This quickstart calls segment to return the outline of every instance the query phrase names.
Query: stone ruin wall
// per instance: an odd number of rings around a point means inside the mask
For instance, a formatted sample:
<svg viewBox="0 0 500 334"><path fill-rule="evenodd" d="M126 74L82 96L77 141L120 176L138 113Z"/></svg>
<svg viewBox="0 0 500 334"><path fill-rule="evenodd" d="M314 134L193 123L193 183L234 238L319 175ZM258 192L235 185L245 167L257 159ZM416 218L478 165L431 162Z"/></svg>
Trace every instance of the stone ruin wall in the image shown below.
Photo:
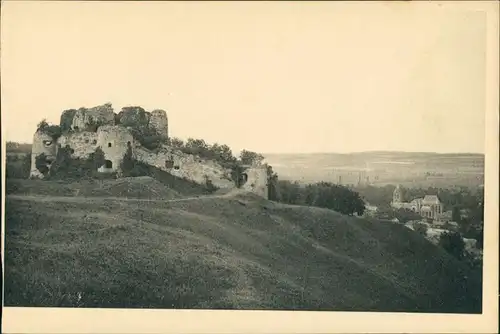
<svg viewBox="0 0 500 334"><path fill-rule="evenodd" d="M246 182L242 185L241 189L252 192L268 200L268 181L267 168L263 165L258 166L252 166L247 168L244 172L246 174L247 178Z"/></svg>
<svg viewBox="0 0 500 334"><path fill-rule="evenodd" d="M102 124L107 125L115 125L115 114L111 105L107 103L106 105L98 106L91 108L81 108L74 114L72 122L71 128L76 131L81 130L85 130L90 123L91 119Z"/></svg>
<svg viewBox="0 0 500 334"><path fill-rule="evenodd" d="M135 142L131 133L125 126L115 125L115 114L110 104L87 109L82 108L76 111L71 122L73 131L63 134L55 143L49 135L38 132L35 133L33 140L31 176L44 178L36 168L35 157L43 153L55 160L58 146L64 147L69 145L72 157L81 159L88 158L99 146L105 154L106 165L99 167L99 172L119 172L121 163L130 143L134 158L144 163L158 168L180 178L185 178L199 184L205 184L209 179L214 186L223 189L231 189L237 187L231 177L231 169L225 168L214 161L206 160L196 156L184 153L171 147L165 146L158 152L153 152L141 147L139 143ZM268 199L267 171L265 166L247 166L245 171L246 181L240 188L254 193ZM166 112L162 110L145 113L148 126L158 131L160 135L168 138L168 120ZM108 125L101 125L96 132L85 131L91 119ZM138 113L133 110L119 113L119 117L130 118Z"/></svg>
<svg viewBox="0 0 500 334"><path fill-rule="evenodd" d="M149 151L143 148L139 147L135 149L135 158L144 163L158 168L180 178L185 178L190 180L199 184L206 184L207 177L211 181L214 186L224 189L230 189L235 187L235 183L231 178L231 170L223 167L213 161L204 160L195 156L183 153L177 150L164 146L161 151L157 153Z"/></svg>
<svg viewBox="0 0 500 334"><path fill-rule="evenodd" d="M36 164L36 157L45 154L49 161L55 161L57 153L57 142L49 135L39 131L34 133L32 147L31 160L30 177L39 178L44 178L43 174L37 169ZM49 162L48 166L49 168L51 164Z"/></svg>
<svg viewBox="0 0 500 334"><path fill-rule="evenodd" d="M93 132L81 131L83 132L78 132L68 133L61 136L58 140L58 144L62 147L68 146L72 149L71 154L73 158L78 158L82 159L86 158L97 149L98 145L97 138L97 133Z"/></svg>
<svg viewBox="0 0 500 334"><path fill-rule="evenodd" d="M120 170L120 166L129 145L133 148L134 146L134 140L132 135L126 128L119 126L100 126L97 132L97 145L101 148L104 153L105 159L111 164L108 166L104 166L99 169L100 172L115 172Z"/></svg>
<svg viewBox="0 0 500 334"><path fill-rule="evenodd" d="M148 126L153 129L157 131L159 135L165 138L168 138L168 120L167 116L166 111L157 109L151 112L150 115Z"/></svg>

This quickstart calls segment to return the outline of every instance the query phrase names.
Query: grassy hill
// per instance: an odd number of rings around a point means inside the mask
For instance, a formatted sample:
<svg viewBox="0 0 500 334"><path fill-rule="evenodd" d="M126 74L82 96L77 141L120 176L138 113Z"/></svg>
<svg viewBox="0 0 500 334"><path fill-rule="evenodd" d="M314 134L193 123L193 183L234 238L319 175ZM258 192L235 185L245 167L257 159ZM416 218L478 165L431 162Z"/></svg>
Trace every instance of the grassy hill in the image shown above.
<svg viewBox="0 0 500 334"><path fill-rule="evenodd" d="M279 204L246 194L226 194L197 198L187 197L150 179L136 180L102 180L93 184L64 184L51 181L10 180L6 206L5 306L180 308L257 309L282 309L364 311L481 312L481 282L479 277L458 261L414 232L401 225L346 216L324 209ZM121 182L126 182L127 189L143 189L123 192ZM76 197L73 188L84 188L85 198L81 190ZM136 197L149 200L134 199L129 193L136 193Z"/></svg>

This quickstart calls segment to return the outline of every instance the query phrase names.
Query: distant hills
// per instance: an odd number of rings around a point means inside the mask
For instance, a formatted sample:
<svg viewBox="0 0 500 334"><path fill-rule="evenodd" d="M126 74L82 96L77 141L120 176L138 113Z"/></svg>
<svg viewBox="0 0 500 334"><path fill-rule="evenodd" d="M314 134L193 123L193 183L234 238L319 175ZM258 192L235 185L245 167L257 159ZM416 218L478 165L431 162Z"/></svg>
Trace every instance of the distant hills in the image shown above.
<svg viewBox="0 0 500 334"><path fill-rule="evenodd" d="M329 181L349 185L366 184L383 185L389 183L401 183L406 185L425 186L448 186L459 185L476 187L484 183L484 155L475 153L447 153L407 152L381 152L333 153L285 154L265 154L266 160L279 175L281 179L286 179L307 182Z"/></svg>
<svg viewBox="0 0 500 334"><path fill-rule="evenodd" d="M363 184L382 185L399 183L406 186L426 187L433 186L440 186L444 187L459 186L476 187L484 184L484 154L476 153L448 153L414 152L372 151L345 153L276 153L264 154L266 162L270 164L278 174L280 179L292 180L307 183L323 181L327 181L347 185L356 185ZM7 142L6 148L7 154L31 153L31 144L23 143Z"/></svg>

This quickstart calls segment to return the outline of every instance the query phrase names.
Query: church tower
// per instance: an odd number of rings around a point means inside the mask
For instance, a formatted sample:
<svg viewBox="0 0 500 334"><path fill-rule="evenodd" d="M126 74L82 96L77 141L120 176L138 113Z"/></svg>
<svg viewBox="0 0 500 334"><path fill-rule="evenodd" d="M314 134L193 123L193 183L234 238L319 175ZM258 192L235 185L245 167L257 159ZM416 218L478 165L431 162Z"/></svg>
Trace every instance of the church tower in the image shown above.
<svg viewBox="0 0 500 334"><path fill-rule="evenodd" d="M399 184L396 187L396 188L393 193L393 198L392 203L391 203L393 207L399 207L402 205L403 199L403 193L401 188Z"/></svg>

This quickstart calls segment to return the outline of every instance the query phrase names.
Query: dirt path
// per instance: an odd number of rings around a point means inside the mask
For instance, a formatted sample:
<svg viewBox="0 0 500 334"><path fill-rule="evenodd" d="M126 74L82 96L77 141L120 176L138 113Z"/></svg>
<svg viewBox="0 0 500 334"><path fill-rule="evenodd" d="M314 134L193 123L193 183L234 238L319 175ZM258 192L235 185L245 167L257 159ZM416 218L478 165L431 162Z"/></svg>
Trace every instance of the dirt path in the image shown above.
<svg viewBox="0 0 500 334"><path fill-rule="evenodd" d="M233 194L224 194L222 195L212 195L174 199L165 200L153 199L139 199L135 198L115 197L94 197L72 196L54 196L32 195L7 195L6 198L8 199L12 199L28 201L47 202L85 203L92 202L112 201L129 202L150 202L159 203L178 202L187 201L198 200L206 198L227 198L233 196Z"/></svg>

